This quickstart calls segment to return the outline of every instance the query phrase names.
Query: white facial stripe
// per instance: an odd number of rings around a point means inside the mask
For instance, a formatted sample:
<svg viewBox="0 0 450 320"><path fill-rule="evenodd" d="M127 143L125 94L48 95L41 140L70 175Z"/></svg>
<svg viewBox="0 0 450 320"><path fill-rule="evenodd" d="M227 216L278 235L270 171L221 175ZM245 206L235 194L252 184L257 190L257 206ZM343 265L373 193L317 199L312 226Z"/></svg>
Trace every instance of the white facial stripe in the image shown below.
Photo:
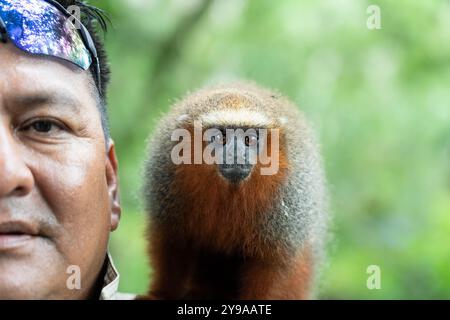
<svg viewBox="0 0 450 320"><path fill-rule="evenodd" d="M267 116L260 112L243 109L239 110L224 110L214 111L207 114L201 116L200 119L203 125L209 125L207 126L216 125L238 125L256 127L266 127L272 124L272 123Z"/></svg>

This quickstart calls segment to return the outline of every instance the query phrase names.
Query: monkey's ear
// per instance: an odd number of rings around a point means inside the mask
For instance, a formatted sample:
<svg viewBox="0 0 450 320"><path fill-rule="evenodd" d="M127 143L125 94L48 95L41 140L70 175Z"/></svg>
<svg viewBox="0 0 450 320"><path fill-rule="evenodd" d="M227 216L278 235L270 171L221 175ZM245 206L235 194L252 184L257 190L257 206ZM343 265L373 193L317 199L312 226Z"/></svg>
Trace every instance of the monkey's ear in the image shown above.
<svg viewBox="0 0 450 320"><path fill-rule="evenodd" d="M189 115L187 114L183 114L179 116L178 116L176 120L178 123L187 122L189 119Z"/></svg>

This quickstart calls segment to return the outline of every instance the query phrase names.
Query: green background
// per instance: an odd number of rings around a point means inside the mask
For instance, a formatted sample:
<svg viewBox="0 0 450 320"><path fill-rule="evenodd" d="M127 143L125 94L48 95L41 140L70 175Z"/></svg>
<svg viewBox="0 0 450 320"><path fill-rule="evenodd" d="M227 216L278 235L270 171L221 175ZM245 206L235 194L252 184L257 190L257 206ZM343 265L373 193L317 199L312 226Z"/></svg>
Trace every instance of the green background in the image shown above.
<svg viewBox="0 0 450 320"><path fill-rule="evenodd" d="M105 38L113 73L109 96L110 120L120 162L120 178L123 213L120 228L112 235L111 250L121 274L121 291L145 293L150 277L144 238L145 215L139 193L146 140L158 118L179 98L187 92L208 84L244 78L281 91L298 104L314 124L320 137L329 184L334 235L321 284L320 299L381 299L450 298L450 2L443 0L364 1L360 0L254 0L250 1L238 0L138 0L118 1L92 0L91 3L109 11L113 24ZM369 290L366 285L368 265L378 265L381 269L381 290ZM369 15L366 11L371 3L381 8L381 30L369 30L366 25Z"/></svg>

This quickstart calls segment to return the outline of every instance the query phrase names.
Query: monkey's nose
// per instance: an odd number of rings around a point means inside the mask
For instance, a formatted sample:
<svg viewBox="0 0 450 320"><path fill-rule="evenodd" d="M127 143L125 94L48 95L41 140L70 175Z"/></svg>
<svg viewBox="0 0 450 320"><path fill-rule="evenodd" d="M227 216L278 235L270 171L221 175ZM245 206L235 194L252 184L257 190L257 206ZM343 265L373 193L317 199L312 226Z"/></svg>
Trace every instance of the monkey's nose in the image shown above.
<svg viewBox="0 0 450 320"><path fill-rule="evenodd" d="M222 176L229 181L234 184L237 184L246 179L250 174L252 169L252 165L248 164L231 164L233 165L225 164L221 164L223 165L219 165L219 171Z"/></svg>

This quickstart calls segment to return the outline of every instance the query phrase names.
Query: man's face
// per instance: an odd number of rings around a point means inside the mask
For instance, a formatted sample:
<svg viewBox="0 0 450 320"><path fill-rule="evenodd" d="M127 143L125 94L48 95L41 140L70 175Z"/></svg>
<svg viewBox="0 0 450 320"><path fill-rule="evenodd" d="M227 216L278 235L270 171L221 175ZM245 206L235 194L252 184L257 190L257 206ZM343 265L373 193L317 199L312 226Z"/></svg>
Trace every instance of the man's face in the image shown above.
<svg viewBox="0 0 450 320"><path fill-rule="evenodd" d="M105 141L95 96L88 72L54 58L32 56L17 49L10 43L6 44L0 43L0 299L5 298L87 298L91 295L105 259L109 232L117 227L120 214L117 191L117 166L112 141L105 150ZM79 267L81 274L81 290L70 290L66 283L73 284L74 271Z"/></svg>

